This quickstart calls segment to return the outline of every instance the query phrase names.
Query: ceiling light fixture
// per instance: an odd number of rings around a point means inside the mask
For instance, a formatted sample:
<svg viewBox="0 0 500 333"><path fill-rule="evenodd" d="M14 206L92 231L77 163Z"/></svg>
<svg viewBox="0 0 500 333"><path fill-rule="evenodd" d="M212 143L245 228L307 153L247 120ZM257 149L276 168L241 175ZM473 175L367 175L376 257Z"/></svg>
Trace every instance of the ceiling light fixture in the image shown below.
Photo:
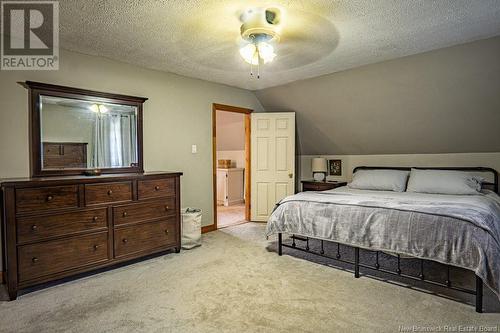
<svg viewBox="0 0 500 333"><path fill-rule="evenodd" d="M108 112L108 108L105 106L101 104L94 104L89 107L89 108L92 112L99 113L99 114Z"/></svg>
<svg viewBox="0 0 500 333"><path fill-rule="evenodd" d="M268 43L264 42L260 42L255 44L248 44L240 49L240 54L246 62L252 65L258 65L260 60L265 64L272 61L275 57L274 49L272 45Z"/></svg>
<svg viewBox="0 0 500 333"><path fill-rule="evenodd" d="M250 64L250 75L253 76L253 66L257 66L257 78L260 79L260 65L272 62L276 56L272 43L279 41L279 33L281 29L281 11L276 8L252 8L244 12L239 18L243 23L240 29L241 37L245 44L239 49L240 54L245 61Z"/></svg>

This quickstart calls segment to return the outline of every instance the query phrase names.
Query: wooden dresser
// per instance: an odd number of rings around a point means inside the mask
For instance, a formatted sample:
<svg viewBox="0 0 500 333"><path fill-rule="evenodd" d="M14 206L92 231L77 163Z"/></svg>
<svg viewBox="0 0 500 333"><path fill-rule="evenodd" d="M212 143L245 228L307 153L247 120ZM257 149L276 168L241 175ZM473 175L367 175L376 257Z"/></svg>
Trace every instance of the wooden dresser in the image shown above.
<svg viewBox="0 0 500 333"><path fill-rule="evenodd" d="M175 172L158 172L154 173L124 174L112 174L92 177L78 176L67 176L43 178L1 180L4 270L5 270L9 296L11 300L16 299L18 290L31 286L122 262L128 260L171 249L180 252L180 177L183 173Z"/></svg>
<svg viewBox="0 0 500 333"><path fill-rule="evenodd" d="M43 166L45 169L62 168L87 168L87 143L63 142L43 142Z"/></svg>

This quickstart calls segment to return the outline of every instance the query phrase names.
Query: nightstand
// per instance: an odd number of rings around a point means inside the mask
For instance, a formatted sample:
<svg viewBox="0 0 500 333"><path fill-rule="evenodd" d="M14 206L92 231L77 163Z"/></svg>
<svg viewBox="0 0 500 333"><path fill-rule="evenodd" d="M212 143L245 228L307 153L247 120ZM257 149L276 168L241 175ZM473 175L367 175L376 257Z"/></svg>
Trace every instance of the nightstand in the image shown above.
<svg viewBox="0 0 500 333"><path fill-rule="evenodd" d="M347 185L347 182L331 181L321 181L307 180L303 180L302 182L301 180L302 186L302 191L321 191L333 189Z"/></svg>

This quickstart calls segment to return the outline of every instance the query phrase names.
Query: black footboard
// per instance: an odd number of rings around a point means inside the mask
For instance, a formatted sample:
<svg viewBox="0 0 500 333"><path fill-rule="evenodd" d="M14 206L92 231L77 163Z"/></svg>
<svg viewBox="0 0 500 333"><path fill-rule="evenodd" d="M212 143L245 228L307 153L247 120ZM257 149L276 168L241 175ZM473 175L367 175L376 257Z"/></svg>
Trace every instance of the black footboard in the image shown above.
<svg viewBox="0 0 500 333"><path fill-rule="evenodd" d="M401 269L401 261L405 259L397 255L397 269L394 271L382 268L379 263L379 257L380 251L364 250L375 253L375 262L369 263L360 262L360 248L346 245L341 245L347 248L354 248L354 260L343 258L340 252L340 243L328 242L336 245L337 250L334 255L326 254L324 248L324 244L328 241L318 240L322 246L319 251L311 250L309 246L309 240L314 238L305 237L293 235L291 237L292 241L291 245L283 243L282 234L278 233L278 253L281 257L283 247L289 248L345 263L353 265L355 278L360 278L360 268L368 269L382 272L388 274L395 275L410 280L420 281L426 283L473 295L475 295L475 308L477 313L482 313L483 305L483 283L480 277L475 276L475 289L468 289L453 285L450 274L450 270L451 266L445 264L446 270L446 281L440 281L428 279L424 273L424 262L431 260L419 259L420 263L420 271L417 276L403 273ZM303 242L306 246L298 246L296 240Z"/></svg>

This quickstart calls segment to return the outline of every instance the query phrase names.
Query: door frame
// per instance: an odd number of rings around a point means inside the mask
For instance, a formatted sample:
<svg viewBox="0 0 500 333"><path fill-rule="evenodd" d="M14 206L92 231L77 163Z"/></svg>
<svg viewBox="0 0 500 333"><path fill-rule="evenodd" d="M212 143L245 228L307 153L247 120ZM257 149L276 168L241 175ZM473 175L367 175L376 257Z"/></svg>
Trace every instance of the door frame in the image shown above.
<svg viewBox="0 0 500 333"><path fill-rule="evenodd" d="M250 217L251 181L251 118L250 114L254 111L251 109L222 104L214 103L212 105L212 148L213 196L214 224L202 227L202 233L213 231L217 229L218 216L217 211L217 159L216 155L217 151L216 146L216 135L217 131L216 120L217 111L240 113L245 115L245 172L244 177L245 185L244 189L245 195L245 219L250 222L251 215Z"/></svg>

